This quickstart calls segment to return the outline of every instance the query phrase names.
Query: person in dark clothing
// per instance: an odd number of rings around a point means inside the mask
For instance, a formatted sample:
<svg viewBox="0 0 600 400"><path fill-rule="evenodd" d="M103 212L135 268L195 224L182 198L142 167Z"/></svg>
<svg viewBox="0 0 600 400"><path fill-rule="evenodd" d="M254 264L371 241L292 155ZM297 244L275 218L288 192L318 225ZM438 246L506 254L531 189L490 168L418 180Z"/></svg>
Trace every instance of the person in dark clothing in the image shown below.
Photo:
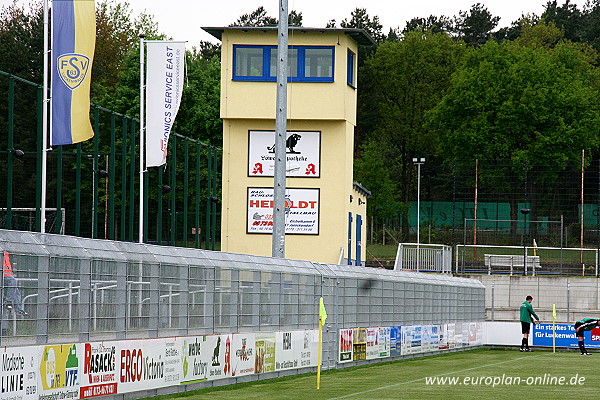
<svg viewBox="0 0 600 400"><path fill-rule="evenodd" d="M533 320L532 315L536 319L538 323L540 322L539 318L536 313L535 313L531 304L533 297L529 295L526 298L525 302L522 303L520 307L520 318L523 336L522 341L520 348L521 352L525 351L529 352L534 350L529 348L528 341L529 336L530 332L531 323L535 323Z"/></svg>
<svg viewBox="0 0 600 400"><path fill-rule="evenodd" d="M578 341L578 345L580 349L582 355L592 355L585 350L584 338L584 331L588 331L600 325L600 321L598 319L590 318L584 318L584 319L577 321L574 325L575 330Z"/></svg>
<svg viewBox="0 0 600 400"><path fill-rule="evenodd" d="M4 301L6 308L10 310L14 309L17 314L25 316L28 315L24 308L21 295L18 287L18 283L14 275L8 251L4 251L3 264L3 279Z"/></svg>

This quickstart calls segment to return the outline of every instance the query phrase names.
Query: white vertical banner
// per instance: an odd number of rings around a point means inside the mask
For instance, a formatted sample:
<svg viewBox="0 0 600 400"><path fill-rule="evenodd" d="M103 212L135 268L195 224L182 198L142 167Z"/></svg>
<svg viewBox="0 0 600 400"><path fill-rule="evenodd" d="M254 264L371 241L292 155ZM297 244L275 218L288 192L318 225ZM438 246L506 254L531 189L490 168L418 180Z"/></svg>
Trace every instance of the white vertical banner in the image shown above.
<svg viewBox="0 0 600 400"><path fill-rule="evenodd" d="M168 142L171 130L180 105L184 81L185 65L185 42L147 41L146 116L146 167L160 166L166 163Z"/></svg>

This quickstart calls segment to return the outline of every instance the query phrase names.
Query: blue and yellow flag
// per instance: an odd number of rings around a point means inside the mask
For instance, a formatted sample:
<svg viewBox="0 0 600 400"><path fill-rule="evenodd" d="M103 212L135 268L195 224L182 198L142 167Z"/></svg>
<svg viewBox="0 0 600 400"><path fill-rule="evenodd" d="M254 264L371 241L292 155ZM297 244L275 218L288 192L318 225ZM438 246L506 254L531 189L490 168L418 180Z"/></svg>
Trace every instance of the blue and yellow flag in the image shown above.
<svg viewBox="0 0 600 400"><path fill-rule="evenodd" d="M51 89L52 97L52 132L51 145L60 145L76 143L90 139L94 135L90 121L89 113L90 107L90 88L91 74L95 45L96 28L95 15L95 0L54 0L52 4L52 77Z"/></svg>

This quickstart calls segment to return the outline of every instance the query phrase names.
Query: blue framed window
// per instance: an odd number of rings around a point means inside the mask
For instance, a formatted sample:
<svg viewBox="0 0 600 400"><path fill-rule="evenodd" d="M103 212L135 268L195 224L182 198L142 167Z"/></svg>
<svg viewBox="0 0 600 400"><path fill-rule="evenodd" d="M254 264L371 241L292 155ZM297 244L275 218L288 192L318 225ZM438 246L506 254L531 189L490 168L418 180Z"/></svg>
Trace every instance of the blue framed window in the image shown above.
<svg viewBox="0 0 600 400"><path fill-rule="evenodd" d="M347 56L347 82L349 86L355 87L354 75L355 65L355 53L348 49Z"/></svg>
<svg viewBox="0 0 600 400"><path fill-rule="evenodd" d="M288 82L334 82L334 60L335 48L331 46L288 46ZM276 81L277 69L277 46L244 45L234 45L233 70L233 81Z"/></svg>

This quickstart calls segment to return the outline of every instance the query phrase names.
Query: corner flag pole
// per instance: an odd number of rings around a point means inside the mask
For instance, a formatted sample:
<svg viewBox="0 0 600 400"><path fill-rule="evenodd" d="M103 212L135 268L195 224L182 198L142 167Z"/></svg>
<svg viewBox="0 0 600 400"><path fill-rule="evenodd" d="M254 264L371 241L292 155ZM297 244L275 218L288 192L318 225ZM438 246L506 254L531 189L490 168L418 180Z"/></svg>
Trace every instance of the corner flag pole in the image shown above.
<svg viewBox="0 0 600 400"><path fill-rule="evenodd" d="M552 310L553 318L553 323L552 327L553 335L553 353L555 353L555 343L556 335L555 330L556 312L556 308L554 303L553 306L553 312Z"/></svg>
<svg viewBox="0 0 600 400"><path fill-rule="evenodd" d="M320 389L321 363L322 363L322 329L325 322L327 318L327 314L322 297L320 297L319 312L319 328L318 351L318 358L317 381L317 389Z"/></svg>

